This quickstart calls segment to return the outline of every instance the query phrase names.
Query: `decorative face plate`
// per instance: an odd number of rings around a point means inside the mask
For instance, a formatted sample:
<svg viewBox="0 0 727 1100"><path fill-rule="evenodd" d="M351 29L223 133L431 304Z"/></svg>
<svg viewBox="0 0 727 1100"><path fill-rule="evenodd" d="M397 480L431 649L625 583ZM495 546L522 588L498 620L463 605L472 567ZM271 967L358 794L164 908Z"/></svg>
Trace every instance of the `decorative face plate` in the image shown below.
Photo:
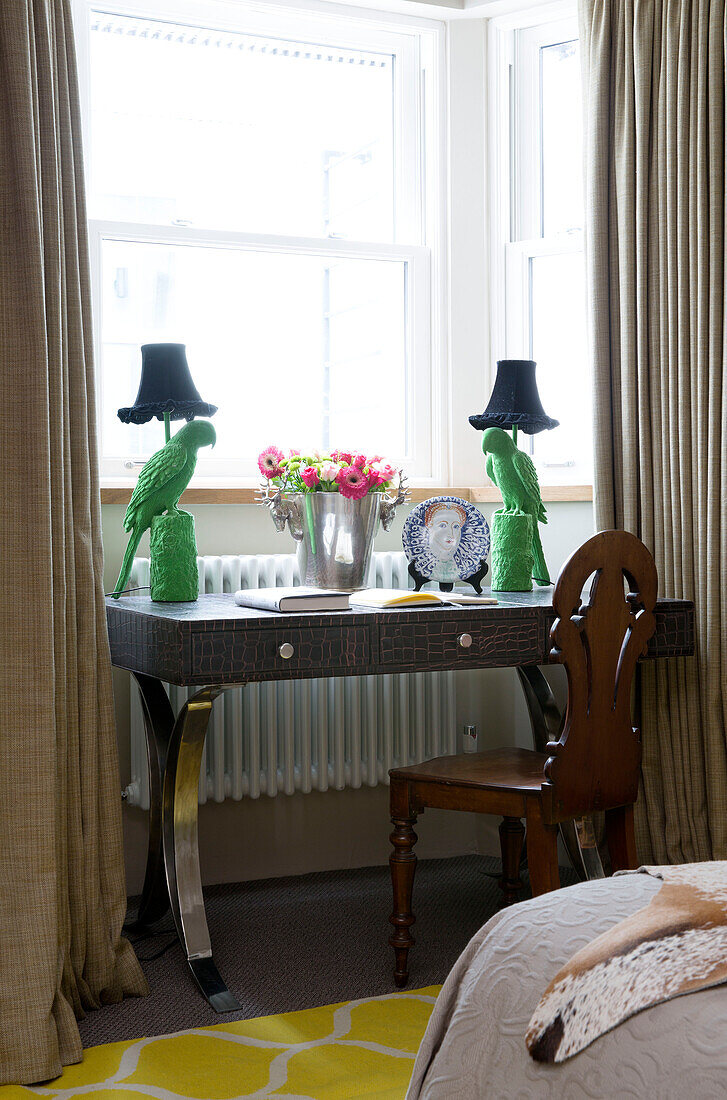
<svg viewBox="0 0 727 1100"><path fill-rule="evenodd" d="M487 558L490 547L490 534L488 525L481 512L469 502L452 496L439 496L423 501L413 508L405 522L402 536L403 548L409 561L413 561L420 575L434 581L456 581L473 575L480 567L481 561Z"/></svg>

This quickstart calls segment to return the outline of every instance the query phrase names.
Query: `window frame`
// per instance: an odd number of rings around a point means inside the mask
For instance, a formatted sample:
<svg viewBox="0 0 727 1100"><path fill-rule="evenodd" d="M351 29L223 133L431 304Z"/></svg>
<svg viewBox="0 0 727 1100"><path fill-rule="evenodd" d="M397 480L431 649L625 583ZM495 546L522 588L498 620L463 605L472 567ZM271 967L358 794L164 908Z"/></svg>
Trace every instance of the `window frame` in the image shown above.
<svg viewBox="0 0 727 1100"><path fill-rule="evenodd" d="M218 28L223 31L283 35L287 38L356 49L385 51L395 58L394 159L407 170L395 172L396 243L213 230L196 226L158 225L88 218L92 287L93 338L99 364L102 328L102 246L105 239L342 257L401 261L407 263L407 338L409 395L405 412L411 454L393 456L419 485L441 483L446 460L447 416L444 352L446 347L443 245L446 221L445 189L434 151L443 162L446 145L446 120L443 96L444 25L438 21L345 8L312 0L296 7L274 0L264 3L234 4L229 0L155 0L153 12L143 0L72 0L75 29L87 179L90 179L90 11L98 10L121 16L182 22L186 25ZM234 463L200 454L196 484L251 485L259 482L251 456ZM99 367L97 377L101 476L103 483L130 481L143 462L130 455L104 455L102 434L103 372Z"/></svg>
<svg viewBox="0 0 727 1100"><path fill-rule="evenodd" d="M539 96L539 49L556 41L579 37L575 0L568 0L539 9L530 8L515 15L491 19L488 40L489 69L488 98L489 137L490 261L491 359L494 384L494 371L497 358L531 358L531 261L538 257L583 253L585 245L583 229L541 236L542 200L540 101ZM521 437L521 446L526 442L534 453L541 486L592 486L592 463L575 458L572 464L538 463L536 437Z"/></svg>

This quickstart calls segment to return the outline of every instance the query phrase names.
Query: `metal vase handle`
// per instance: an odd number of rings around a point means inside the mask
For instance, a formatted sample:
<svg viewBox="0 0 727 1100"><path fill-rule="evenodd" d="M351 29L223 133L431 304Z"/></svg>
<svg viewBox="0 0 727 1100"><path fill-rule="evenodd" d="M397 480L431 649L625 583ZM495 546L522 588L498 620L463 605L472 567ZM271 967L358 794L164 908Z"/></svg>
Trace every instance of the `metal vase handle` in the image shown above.
<svg viewBox="0 0 727 1100"><path fill-rule="evenodd" d="M400 504L405 503L409 495L409 490L406 483L406 476L402 469L399 472L399 483L396 497L391 497L387 495L383 496L380 508L380 521L385 531L389 531L394 519L396 509Z"/></svg>
<svg viewBox="0 0 727 1100"><path fill-rule="evenodd" d="M260 503L268 507L276 529L281 532L288 526L291 534L296 541L300 542L303 537L303 517L297 500L283 496L282 490L277 490L272 496L265 487L260 490Z"/></svg>

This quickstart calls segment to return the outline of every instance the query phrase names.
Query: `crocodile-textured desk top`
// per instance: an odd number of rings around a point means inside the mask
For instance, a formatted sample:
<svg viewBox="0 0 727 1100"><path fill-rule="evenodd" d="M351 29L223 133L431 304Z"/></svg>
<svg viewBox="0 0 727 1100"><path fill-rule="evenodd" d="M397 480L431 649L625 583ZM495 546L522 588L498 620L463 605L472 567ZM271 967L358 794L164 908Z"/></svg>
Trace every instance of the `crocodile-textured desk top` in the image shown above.
<svg viewBox="0 0 727 1100"><path fill-rule="evenodd" d="M344 617L351 621L360 619L370 623L372 616L391 618L403 616L420 618L427 614L440 615L444 613L459 615L466 613L502 615L503 610L552 611L553 586L547 586L525 593L496 593L497 604L469 605L442 604L419 607L383 609L353 606L349 610L334 612L308 612L298 613L266 611L237 605L232 594L227 593L201 594L197 601L184 603L162 603L153 601L149 596L127 596L114 600L107 596L107 609L123 608L139 614L209 627L211 623L228 622L238 625L241 620L257 627L283 623L298 624ZM672 604L679 606L685 605L685 601L660 601L658 605ZM483 595L491 596L490 590L484 589Z"/></svg>
<svg viewBox="0 0 727 1100"><path fill-rule="evenodd" d="M195 603L157 604L146 595L107 599L107 617L113 664L176 684L215 684L312 677L541 664L549 660L549 631L553 621L552 586L527 593L497 594L497 605L448 605L386 610L359 608L336 612L277 613L237 606L232 594L203 594ZM660 599L656 607L657 630L649 645L649 657L690 656L694 651L694 608L690 601ZM294 650L287 658L280 654L285 642Z"/></svg>

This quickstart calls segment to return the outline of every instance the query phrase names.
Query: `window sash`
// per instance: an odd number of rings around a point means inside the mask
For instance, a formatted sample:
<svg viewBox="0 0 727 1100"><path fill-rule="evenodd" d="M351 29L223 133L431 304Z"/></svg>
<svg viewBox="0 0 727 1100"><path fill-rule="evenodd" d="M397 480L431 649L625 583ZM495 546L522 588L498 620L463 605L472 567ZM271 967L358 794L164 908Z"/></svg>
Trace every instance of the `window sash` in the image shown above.
<svg viewBox="0 0 727 1100"><path fill-rule="evenodd" d="M278 4L239 6L227 0L154 0L153 11L148 0L120 0L116 3L95 3L91 0L72 0L76 32L85 150L89 150L90 110L90 11L182 22L186 25L275 36L359 50L385 52L394 58L394 98L396 243L231 232L183 226L141 225L126 221L89 221L90 234L95 346L100 349L103 322L101 252L103 238L154 243L202 245L365 259L396 259L407 263L408 400L406 410L411 454L389 457L405 466L410 476L423 483L441 481L447 451L445 369L440 359L445 350L443 262L439 255L443 240L444 190L440 173L433 170L432 149L445 149L443 94L437 73L444 57L443 25L431 20L359 11L309 0L305 15ZM248 457L233 463L200 455L197 479L260 480ZM139 464L128 456L105 455L101 461L101 475L110 479L133 474L123 463ZM103 391L103 371L99 370L96 384ZM425 118L429 130L424 141ZM433 295L433 277L438 289Z"/></svg>
<svg viewBox="0 0 727 1100"><path fill-rule="evenodd" d="M258 6L236 5L227 0L120 0L116 3L73 0L81 94L87 180L91 180L90 143L90 42L89 11L94 10L116 15L171 22L177 21L189 26L281 38L346 49L385 53L393 58L394 78L393 112L395 160L394 171L394 206L397 243L423 244L425 227L424 188L420 185L423 156L421 71L423 63L421 44L422 31L434 32L436 23L423 21L366 18L363 13L353 17L348 10L311 2L310 11L304 16L274 3ZM344 11L346 19L334 18ZM281 30L281 11L285 16Z"/></svg>
<svg viewBox="0 0 727 1100"><path fill-rule="evenodd" d="M542 237L543 192L541 140L542 136L540 90L540 52L543 47L579 38L577 20L572 17L525 29L513 34L512 53L512 116L511 188L512 202L511 241Z"/></svg>
<svg viewBox="0 0 727 1100"><path fill-rule="evenodd" d="M177 246L227 248L235 250L351 259L399 261L407 264L406 325L408 376L408 398L405 410L410 448L409 454L386 456L423 479L434 477L432 440L428 427L432 421L432 386L430 320L431 286L431 252L425 246L404 246L334 239L274 236L269 234L235 233L174 226L170 227L94 220L89 223L91 262L94 284L94 339L96 348L101 349L103 333L102 255L103 241L109 240ZM256 478L257 468L253 455L245 455L236 460L199 455L199 474L205 477L245 479ZM138 458L127 454L102 454L101 476L116 478L132 474L140 465ZM103 408L104 379L102 370L97 380L99 410ZM280 441L293 447L299 440ZM280 393L275 400L286 400L286 393Z"/></svg>
<svg viewBox="0 0 727 1100"><path fill-rule="evenodd" d="M542 236L541 120L540 115L540 48L579 37L573 2L552 6L547 10L532 8L513 17L492 20L487 51L491 60L488 94L489 104L489 168L491 245L491 329L492 369L498 358L533 358L531 265L533 258L582 253L584 246L582 230ZM539 476L542 484L581 484L590 482L593 470L586 456L574 455L572 465L540 465ZM537 438L520 439L537 457ZM558 418L558 409L549 409L550 414Z"/></svg>
<svg viewBox="0 0 727 1100"><path fill-rule="evenodd" d="M534 358L533 337L533 308L532 261L537 258L584 254L583 232L569 234L507 243L505 252L506 292L508 303L506 322L506 344L508 357L530 359ZM579 484L590 483L592 468L588 458L568 449L568 440L561 440L565 460L554 462L542 459L539 477L544 484ZM520 435L519 445L538 458L537 438ZM546 407L546 412L558 418L558 410ZM581 306L585 310L585 298Z"/></svg>

